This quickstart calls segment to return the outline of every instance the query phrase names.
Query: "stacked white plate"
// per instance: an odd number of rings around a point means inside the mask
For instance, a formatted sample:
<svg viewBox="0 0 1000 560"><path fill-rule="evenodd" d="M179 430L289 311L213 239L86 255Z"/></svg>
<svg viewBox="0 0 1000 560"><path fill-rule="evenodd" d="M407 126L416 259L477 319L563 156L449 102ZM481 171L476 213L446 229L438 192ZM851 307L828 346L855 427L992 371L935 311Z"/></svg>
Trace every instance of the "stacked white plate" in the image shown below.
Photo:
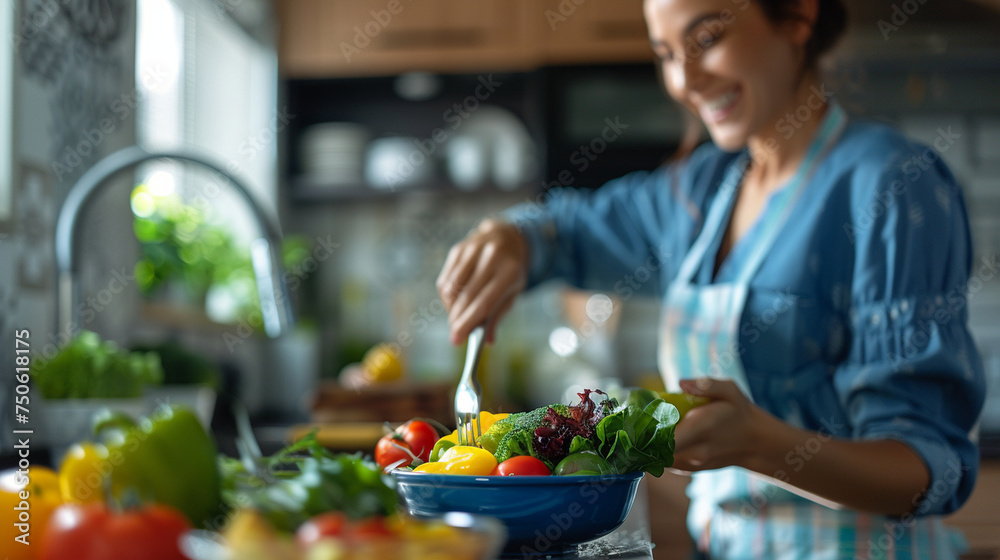
<svg viewBox="0 0 1000 560"><path fill-rule="evenodd" d="M358 124L345 122L332 122L312 126L303 132L299 154L302 170L310 181L320 185L337 187L356 186L362 184L364 180L365 153L371 134L368 128Z"/></svg>

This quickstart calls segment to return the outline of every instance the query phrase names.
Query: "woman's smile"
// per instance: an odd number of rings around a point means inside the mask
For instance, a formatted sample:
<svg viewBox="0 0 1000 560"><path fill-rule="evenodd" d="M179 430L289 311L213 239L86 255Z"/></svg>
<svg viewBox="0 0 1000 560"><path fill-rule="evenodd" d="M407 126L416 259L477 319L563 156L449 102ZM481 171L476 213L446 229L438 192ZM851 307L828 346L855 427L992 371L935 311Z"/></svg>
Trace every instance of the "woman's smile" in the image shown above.
<svg viewBox="0 0 1000 560"><path fill-rule="evenodd" d="M720 123L728 119L738 107L742 97L742 89L738 86L734 86L718 94L708 97L703 101L699 103L701 118L708 124L715 124Z"/></svg>

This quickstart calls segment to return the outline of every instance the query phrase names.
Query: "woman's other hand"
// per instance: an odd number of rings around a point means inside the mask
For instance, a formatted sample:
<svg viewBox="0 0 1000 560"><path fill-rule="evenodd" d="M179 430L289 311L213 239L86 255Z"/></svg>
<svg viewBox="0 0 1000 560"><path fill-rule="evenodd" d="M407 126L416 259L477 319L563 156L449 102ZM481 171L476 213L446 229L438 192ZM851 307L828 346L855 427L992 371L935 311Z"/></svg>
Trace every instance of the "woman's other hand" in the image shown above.
<svg viewBox="0 0 1000 560"><path fill-rule="evenodd" d="M452 344L458 344L465 340L473 328L489 319L487 327L487 340L492 342L498 320L509 310L518 294L524 290L527 281L528 249L524 238L513 224L497 220L489 219L483 221L466 238L451 248L436 284L439 294L448 312Z"/></svg>
<svg viewBox="0 0 1000 560"><path fill-rule="evenodd" d="M675 440L674 469L686 471L697 471L732 466L748 466L749 460L759 449L759 440L769 421L778 421L752 403L733 381L708 378L680 380L681 389L686 393L709 398L710 402L690 410L676 427Z"/></svg>

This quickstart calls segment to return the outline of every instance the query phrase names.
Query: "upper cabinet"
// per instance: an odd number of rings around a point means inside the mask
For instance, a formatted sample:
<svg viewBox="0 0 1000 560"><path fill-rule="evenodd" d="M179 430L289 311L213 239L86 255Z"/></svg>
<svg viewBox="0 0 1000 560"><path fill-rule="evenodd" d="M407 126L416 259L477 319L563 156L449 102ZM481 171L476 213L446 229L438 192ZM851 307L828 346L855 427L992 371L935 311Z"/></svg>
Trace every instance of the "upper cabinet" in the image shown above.
<svg viewBox="0 0 1000 560"><path fill-rule="evenodd" d="M277 4L281 25L280 54L284 76L295 78L388 75L409 71L468 72L483 70L521 70L541 65L592 62L643 61L652 59L642 15L642 0L362 0L342 1L320 0L279 0Z"/></svg>
<svg viewBox="0 0 1000 560"><path fill-rule="evenodd" d="M653 56L649 43L646 26L643 16L643 0L535 0L528 11L528 22L535 27L534 50L542 55L544 64L558 64L636 62L652 60Z"/></svg>

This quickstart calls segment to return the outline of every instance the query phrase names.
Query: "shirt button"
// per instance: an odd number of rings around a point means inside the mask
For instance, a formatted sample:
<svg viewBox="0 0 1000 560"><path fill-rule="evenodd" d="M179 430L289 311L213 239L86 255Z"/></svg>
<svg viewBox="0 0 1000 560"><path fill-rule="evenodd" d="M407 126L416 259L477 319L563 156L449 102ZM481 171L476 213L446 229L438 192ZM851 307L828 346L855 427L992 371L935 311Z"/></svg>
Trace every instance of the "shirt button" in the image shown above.
<svg viewBox="0 0 1000 560"><path fill-rule="evenodd" d="M900 308L903 313L907 312L909 306L907 300L903 300L900 305Z"/></svg>
<svg viewBox="0 0 1000 560"><path fill-rule="evenodd" d="M892 320L896 320L899 313L898 311L895 307L890 310L890 317Z"/></svg>
<svg viewBox="0 0 1000 560"><path fill-rule="evenodd" d="M881 317L879 313L876 313L872 315L871 319L871 323L874 325L878 325L881 321Z"/></svg>

